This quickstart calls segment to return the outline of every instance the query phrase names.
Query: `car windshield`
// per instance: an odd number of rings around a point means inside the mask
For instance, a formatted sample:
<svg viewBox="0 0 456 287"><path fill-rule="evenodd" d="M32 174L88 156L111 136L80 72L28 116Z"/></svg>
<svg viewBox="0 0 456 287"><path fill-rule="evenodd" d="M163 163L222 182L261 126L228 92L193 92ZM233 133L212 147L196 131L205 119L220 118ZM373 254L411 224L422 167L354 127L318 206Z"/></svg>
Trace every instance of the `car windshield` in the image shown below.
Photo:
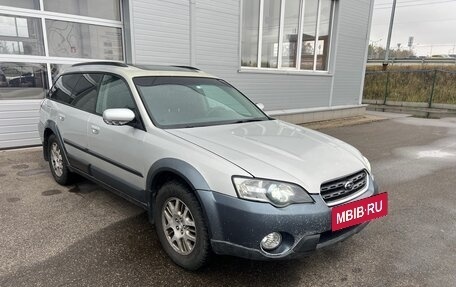
<svg viewBox="0 0 456 287"><path fill-rule="evenodd" d="M269 118L254 104L242 94L234 88L222 80L210 78L190 77L139 77L133 80L150 116L155 124L162 128L185 128L201 126L241 123L245 122L269 120Z"/></svg>

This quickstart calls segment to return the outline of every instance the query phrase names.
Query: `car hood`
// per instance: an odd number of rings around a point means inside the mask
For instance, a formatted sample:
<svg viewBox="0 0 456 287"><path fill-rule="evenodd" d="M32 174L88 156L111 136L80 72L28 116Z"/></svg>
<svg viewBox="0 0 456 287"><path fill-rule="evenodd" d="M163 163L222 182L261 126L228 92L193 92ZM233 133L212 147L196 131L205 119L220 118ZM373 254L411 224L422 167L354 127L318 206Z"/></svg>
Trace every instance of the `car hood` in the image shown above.
<svg viewBox="0 0 456 287"><path fill-rule="evenodd" d="M257 178L264 178L292 182L300 185L310 193L316 194L320 193L320 186L323 182L344 176L367 168L362 155L357 149L337 139L309 129L276 120L238 124L166 130L170 133L214 153L238 166Z"/></svg>

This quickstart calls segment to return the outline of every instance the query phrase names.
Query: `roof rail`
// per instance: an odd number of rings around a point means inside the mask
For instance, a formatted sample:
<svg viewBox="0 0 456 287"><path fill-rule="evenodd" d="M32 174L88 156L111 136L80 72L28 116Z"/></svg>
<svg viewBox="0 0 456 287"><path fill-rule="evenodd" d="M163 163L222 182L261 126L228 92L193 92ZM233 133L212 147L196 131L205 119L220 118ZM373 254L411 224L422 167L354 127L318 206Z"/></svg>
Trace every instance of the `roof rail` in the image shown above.
<svg viewBox="0 0 456 287"><path fill-rule="evenodd" d="M200 69L196 68L197 67L187 66L177 65L173 65L173 67L187 69L196 71L200 71Z"/></svg>
<svg viewBox="0 0 456 287"><path fill-rule="evenodd" d="M84 62L73 64L72 67L82 66L91 65L108 65L120 67L128 67L128 65L124 63L120 62L108 61L93 61L91 62Z"/></svg>

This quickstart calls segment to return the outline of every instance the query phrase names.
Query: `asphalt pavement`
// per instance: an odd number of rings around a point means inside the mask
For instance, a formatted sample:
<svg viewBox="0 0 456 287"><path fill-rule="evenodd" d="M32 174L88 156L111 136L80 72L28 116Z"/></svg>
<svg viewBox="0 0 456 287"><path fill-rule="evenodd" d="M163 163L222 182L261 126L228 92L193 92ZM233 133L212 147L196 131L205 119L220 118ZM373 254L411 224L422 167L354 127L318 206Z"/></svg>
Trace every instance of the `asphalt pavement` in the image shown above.
<svg viewBox="0 0 456 287"><path fill-rule="evenodd" d="M371 161L375 177L382 191L389 191L389 216L372 222L360 233L343 242L316 252L306 258L292 261L260 262L230 257L215 257L206 268L194 273L187 272L174 265L161 249L153 226L149 224L144 211L94 184L83 180L68 188L60 186L53 181L47 163L42 158L41 150L37 148L0 152L0 286L263 286L456 286L456 118L439 119L399 118L362 124L320 130L358 147Z"/></svg>

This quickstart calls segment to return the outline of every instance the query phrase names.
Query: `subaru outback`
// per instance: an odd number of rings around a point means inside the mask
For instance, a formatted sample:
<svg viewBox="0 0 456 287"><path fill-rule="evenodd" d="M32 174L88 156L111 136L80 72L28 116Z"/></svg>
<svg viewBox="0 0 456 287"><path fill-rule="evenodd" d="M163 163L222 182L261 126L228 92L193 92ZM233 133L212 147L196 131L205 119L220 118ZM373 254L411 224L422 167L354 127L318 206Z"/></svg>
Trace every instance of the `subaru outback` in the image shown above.
<svg viewBox="0 0 456 287"><path fill-rule="evenodd" d="M366 226L367 221L339 230L333 229L332 209L348 203L371 197L378 193L368 160L355 148L341 141L316 131L271 118L262 109L262 104L255 104L235 88L223 80L192 67L176 66L135 66L114 62L93 62L73 65L59 76L41 105L39 127L45 160L49 161L50 169L56 182L63 185L71 184L75 174L81 175L145 209L156 230L160 242L164 250L175 263L186 269L195 270L204 265L212 254L230 255L259 260L294 258L343 240L358 232Z"/></svg>

